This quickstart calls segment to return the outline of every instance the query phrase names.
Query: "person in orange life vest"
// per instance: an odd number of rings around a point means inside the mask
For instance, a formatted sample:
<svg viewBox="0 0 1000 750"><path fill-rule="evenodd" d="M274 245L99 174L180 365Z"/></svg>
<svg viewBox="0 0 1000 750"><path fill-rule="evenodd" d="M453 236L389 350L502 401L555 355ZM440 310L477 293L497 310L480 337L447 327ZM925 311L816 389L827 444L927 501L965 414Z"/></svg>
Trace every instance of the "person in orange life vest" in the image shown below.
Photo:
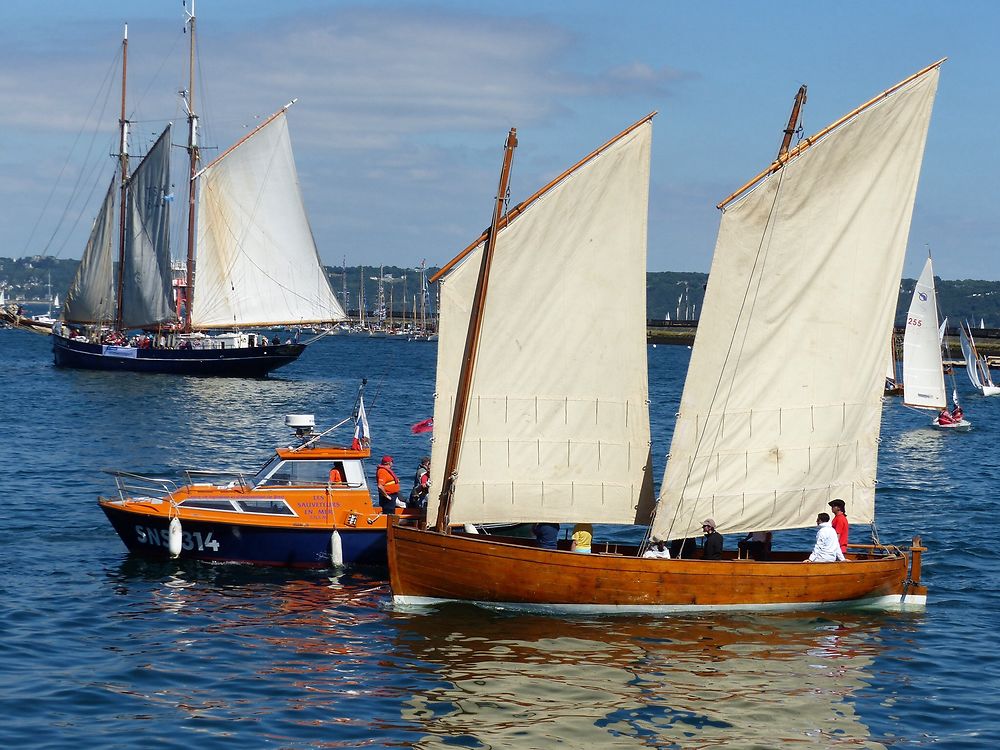
<svg viewBox="0 0 1000 750"><path fill-rule="evenodd" d="M338 465L334 465L330 470L329 475L329 484L340 484L344 483L343 475Z"/></svg>
<svg viewBox="0 0 1000 750"><path fill-rule="evenodd" d="M845 510L845 504L843 500L838 498L828 503L833 512L832 527L837 532L838 538L842 553L846 555L847 551L849 532L849 525Z"/></svg>
<svg viewBox="0 0 1000 750"><path fill-rule="evenodd" d="M399 478L392 469L393 459L390 455L384 455L376 472L376 478L379 497L379 504L383 513L387 515L395 514L396 508L405 508L407 504L399 497L400 485Z"/></svg>

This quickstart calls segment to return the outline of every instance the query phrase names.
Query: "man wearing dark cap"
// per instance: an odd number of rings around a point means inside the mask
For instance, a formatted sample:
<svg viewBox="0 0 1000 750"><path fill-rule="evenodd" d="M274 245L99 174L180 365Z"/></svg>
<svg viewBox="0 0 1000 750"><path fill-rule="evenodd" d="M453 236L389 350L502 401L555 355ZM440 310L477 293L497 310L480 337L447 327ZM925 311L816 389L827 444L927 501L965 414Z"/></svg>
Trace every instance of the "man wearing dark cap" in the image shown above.
<svg viewBox="0 0 1000 750"><path fill-rule="evenodd" d="M848 545L849 525L845 510L845 504L843 500L838 498L833 500L828 503L833 513L832 526L837 534L842 553L846 555Z"/></svg>

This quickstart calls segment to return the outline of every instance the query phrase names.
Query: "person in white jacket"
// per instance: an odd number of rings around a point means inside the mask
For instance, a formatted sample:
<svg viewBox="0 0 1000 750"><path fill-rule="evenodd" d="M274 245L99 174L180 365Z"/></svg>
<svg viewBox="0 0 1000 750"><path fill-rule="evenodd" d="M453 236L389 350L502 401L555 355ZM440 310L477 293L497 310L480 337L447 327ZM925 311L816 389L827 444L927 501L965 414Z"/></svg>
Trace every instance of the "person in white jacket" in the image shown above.
<svg viewBox="0 0 1000 750"><path fill-rule="evenodd" d="M822 562L847 561L841 549L837 533L832 526L830 516L826 513L819 513L817 517L818 529L814 549L805 562Z"/></svg>

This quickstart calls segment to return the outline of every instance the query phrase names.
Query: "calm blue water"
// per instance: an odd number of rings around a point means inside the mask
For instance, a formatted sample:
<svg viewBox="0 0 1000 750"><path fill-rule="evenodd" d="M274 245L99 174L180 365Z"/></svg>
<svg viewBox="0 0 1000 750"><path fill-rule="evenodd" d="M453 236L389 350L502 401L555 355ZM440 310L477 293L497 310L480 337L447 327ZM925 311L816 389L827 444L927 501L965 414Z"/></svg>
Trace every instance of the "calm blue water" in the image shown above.
<svg viewBox="0 0 1000 750"><path fill-rule="evenodd" d="M432 414L434 344L332 337L316 344L296 363L266 380L219 380L55 370L45 337L0 329L0 423L3 427L0 523L0 735L3 747L62 748L400 747L449 748L656 747L987 748L1000 733L1000 670L995 645L1000 567L996 529L1000 402L965 395L966 412L977 428L966 435L941 435L926 428L927 417L887 404L880 465L880 529L883 540L902 542L920 532L930 549L923 568L931 599L926 613L566 619L508 614L455 605L427 613L393 611L380 571L345 573L258 570L246 566L152 563L129 556L94 501L113 487L102 467L145 473L258 467L287 436L284 414L312 412L324 426L349 414L360 378L369 378L367 400L376 453L391 452L407 474L429 448L429 435L411 436L408 426ZM689 352L684 346L649 348L655 452L665 454Z"/></svg>

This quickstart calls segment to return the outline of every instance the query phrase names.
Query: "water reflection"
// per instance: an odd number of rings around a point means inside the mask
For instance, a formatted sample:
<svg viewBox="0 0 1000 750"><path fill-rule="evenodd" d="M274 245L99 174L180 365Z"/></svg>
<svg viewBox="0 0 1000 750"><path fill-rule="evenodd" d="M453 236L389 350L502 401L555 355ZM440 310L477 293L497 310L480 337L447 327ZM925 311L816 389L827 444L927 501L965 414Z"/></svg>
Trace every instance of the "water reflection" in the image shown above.
<svg viewBox="0 0 1000 750"><path fill-rule="evenodd" d="M542 617L517 616L457 607L430 616L396 614L393 619L399 631L395 650L413 663L429 664L439 681L411 699L402 717L425 725L421 748L457 744L467 747L549 747L560 739L574 746L617 747L773 747L785 742L802 742L822 747L883 747L869 740L869 730L854 709L855 694L868 684L867 670L879 652L879 622L861 618L836 620L782 616L691 618L655 621L618 620L568 621Z"/></svg>

